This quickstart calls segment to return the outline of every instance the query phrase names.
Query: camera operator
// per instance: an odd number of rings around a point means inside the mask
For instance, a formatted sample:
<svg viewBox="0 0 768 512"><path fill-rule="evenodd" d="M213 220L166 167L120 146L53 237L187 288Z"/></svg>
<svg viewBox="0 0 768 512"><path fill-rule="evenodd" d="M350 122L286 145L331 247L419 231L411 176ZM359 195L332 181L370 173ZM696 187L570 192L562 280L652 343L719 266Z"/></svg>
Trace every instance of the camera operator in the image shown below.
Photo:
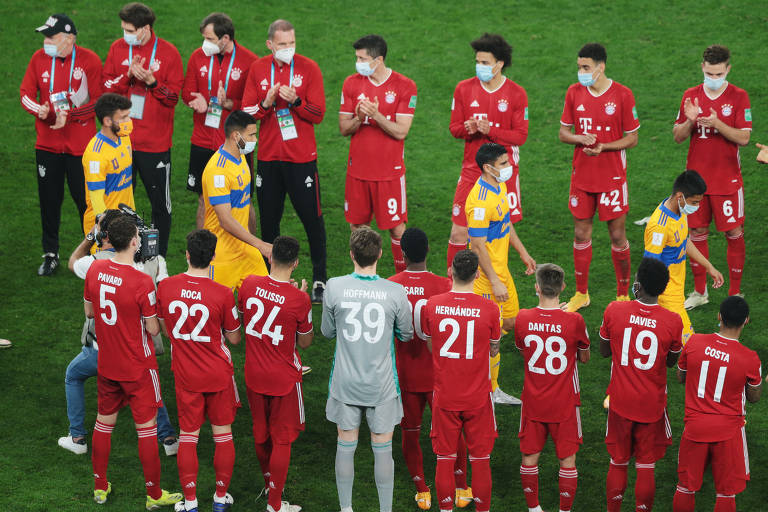
<svg viewBox="0 0 768 512"><path fill-rule="evenodd" d="M97 375L98 344L96 340L94 319L86 319L83 328L81 340L83 346L81 351L68 365L65 376L65 389L67 404L67 412L70 424L68 436L59 438L58 445L77 454L85 454L87 450L84 425L85 409L84 384L87 379ZM84 279L92 263L98 259L108 259L116 254L108 239L108 226L116 218L126 214L116 209L109 209L99 216L93 228L69 257L68 268L80 278ZM166 408L162 406L158 411L158 437L163 444L167 456L176 455L178 448L178 442L176 433L170 422ZM143 262L135 263L136 268L150 276L156 284L168 276L165 260L160 255ZM163 353L162 337L158 335L153 337L156 353ZM91 251L95 243L99 249L92 256Z"/></svg>

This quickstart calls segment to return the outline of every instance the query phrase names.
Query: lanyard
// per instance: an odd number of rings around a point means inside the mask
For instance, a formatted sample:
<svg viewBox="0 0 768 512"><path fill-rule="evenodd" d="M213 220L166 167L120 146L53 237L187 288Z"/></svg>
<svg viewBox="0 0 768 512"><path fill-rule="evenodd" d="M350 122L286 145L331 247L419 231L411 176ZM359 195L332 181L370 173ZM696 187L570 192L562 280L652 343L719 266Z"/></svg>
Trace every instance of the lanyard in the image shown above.
<svg viewBox="0 0 768 512"><path fill-rule="evenodd" d="M289 88L290 87L292 87L292 83L294 72L294 60L296 59L292 59L290 66ZM271 72L270 87L274 87L274 76L275 72L274 61L274 56L271 65Z"/></svg>
<svg viewBox="0 0 768 512"><path fill-rule="evenodd" d="M68 92L72 94L72 85L71 85L74 66L76 55L76 46L73 45L71 57L71 61L69 77L69 81ZM49 92L53 93L54 88L55 66L56 57L52 57L49 88Z"/></svg>
<svg viewBox="0 0 768 512"><path fill-rule="evenodd" d="M236 44L233 44L233 49L230 62L228 68L225 81L224 89L225 95L228 88L228 85L233 64L235 59L236 53ZM212 75L214 55L211 55L209 64L208 77L208 91L210 97L212 86Z"/></svg>
<svg viewBox="0 0 768 512"><path fill-rule="evenodd" d="M152 64L154 63L156 52L158 42L158 38L156 37L151 55L150 62L148 67L151 71ZM129 44L129 56L128 67L129 65L129 68L133 61L132 56L133 51L132 53L133 46Z"/></svg>

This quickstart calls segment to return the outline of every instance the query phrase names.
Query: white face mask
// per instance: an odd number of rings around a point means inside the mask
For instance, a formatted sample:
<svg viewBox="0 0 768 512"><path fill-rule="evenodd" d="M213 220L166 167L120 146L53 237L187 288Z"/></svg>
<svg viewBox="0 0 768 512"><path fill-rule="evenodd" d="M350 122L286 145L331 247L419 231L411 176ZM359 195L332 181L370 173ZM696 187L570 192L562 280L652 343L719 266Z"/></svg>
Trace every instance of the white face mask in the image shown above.
<svg viewBox="0 0 768 512"><path fill-rule="evenodd" d="M56 57L58 54L58 50L57 45L53 44L44 43L43 47L45 54L49 56L50 57Z"/></svg>
<svg viewBox="0 0 768 512"><path fill-rule="evenodd" d="M371 76L374 72L377 66L371 67L371 62L356 62L356 71L363 76Z"/></svg>
<svg viewBox="0 0 768 512"><path fill-rule="evenodd" d="M508 181L512 176L514 171L513 166L508 166L497 170L494 166L491 167L495 169L500 172L499 176L494 176L497 181L501 183Z"/></svg>
<svg viewBox="0 0 768 512"><path fill-rule="evenodd" d="M289 48L284 48L274 51L274 57L280 61L286 64L290 64L293 59L295 52L295 47Z"/></svg>
<svg viewBox="0 0 768 512"><path fill-rule="evenodd" d="M240 154L245 155L250 153L254 151L257 142L253 141L247 142L240 135L240 142L238 142L238 147ZM241 147L240 143L244 144L244 147Z"/></svg>
<svg viewBox="0 0 768 512"><path fill-rule="evenodd" d="M131 46L136 46L140 44L139 38L137 33L129 33L125 31L124 32L124 39L127 44Z"/></svg>
<svg viewBox="0 0 768 512"><path fill-rule="evenodd" d="M207 57L218 54L222 51L217 44L207 40L204 40L202 44L202 49L204 53Z"/></svg>

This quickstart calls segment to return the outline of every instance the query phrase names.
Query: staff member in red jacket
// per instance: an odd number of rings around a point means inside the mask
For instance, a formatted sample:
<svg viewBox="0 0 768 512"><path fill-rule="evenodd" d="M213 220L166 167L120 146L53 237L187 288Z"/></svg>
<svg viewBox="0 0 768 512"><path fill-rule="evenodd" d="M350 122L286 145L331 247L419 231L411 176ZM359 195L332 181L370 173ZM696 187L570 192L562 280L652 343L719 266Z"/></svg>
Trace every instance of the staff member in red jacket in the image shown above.
<svg viewBox="0 0 768 512"><path fill-rule="evenodd" d="M125 5L119 12L124 37L115 41L111 46L104 65L104 92L112 92L129 97L132 103L131 114L134 127L131 138L134 145L133 162L133 183L135 188L137 170L146 189L152 208L152 222L159 231L159 253L166 256L171 225L171 202L170 193L171 153L174 113L183 81L183 69L180 54L174 45L156 36L152 28L156 18L154 12L142 3L134 2Z"/></svg>
<svg viewBox="0 0 768 512"><path fill-rule="evenodd" d="M296 54L295 30L292 24L284 20L277 20L270 25L266 45L271 54L258 60L251 66L242 102L243 110L260 120L259 144L257 158L256 192L258 200L262 241L271 243L279 234L286 191L308 235L313 271L312 303L321 303L326 277L326 235L321 206L314 126L322 121L325 113L325 99L322 75L318 66L312 59Z"/></svg>
<svg viewBox="0 0 768 512"><path fill-rule="evenodd" d="M73 21L65 14L54 14L35 30L45 36L43 48L36 51L31 58L20 88L20 104L36 118L36 160L38 172L38 189L42 226L43 263L37 271L40 276L50 276L58 266L59 231L65 176L68 184L70 194L77 207L81 225L86 207L84 176L82 170L81 158L87 144L97 131L94 120L94 105L101 93L101 60L94 52L75 44L77 31Z"/></svg>
<svg viewBox="0 0 768 512"><path fill-rule="evenodd" d="M231 111L240 109L248 72L252 63L257 60L258 56L235 41L235 29L231 19L227 14L215 12L208 15L200 24L200 31L203 36L202 47L195 50L189 58L182 93L182 99L193 111L193 129L191 140L187 189L196 193L199 199L197 213L197 228L202 229L204 220L204 204L202 198L202 174L206 165L215 152L225 142L224 122ZM246 157L252 170L252 153ZM252 232L257 228L253 226L249 226Z"/></svg>

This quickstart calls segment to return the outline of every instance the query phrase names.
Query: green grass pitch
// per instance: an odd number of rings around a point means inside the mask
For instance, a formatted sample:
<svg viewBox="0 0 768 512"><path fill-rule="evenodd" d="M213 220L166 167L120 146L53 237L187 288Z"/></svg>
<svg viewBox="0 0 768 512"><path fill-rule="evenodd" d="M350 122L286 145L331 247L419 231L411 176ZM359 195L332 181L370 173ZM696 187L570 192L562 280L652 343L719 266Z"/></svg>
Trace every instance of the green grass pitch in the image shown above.
<svg viewBox="0 0 768 512"><path fill-rule="evenodd" d="M630 221L648 215L669 190L672 179L684 168L687 146L673 143L672 126L683 90L701 81L700 56L705 47L716 42L731 47L733 68L728 79L750 93L754 118L752 142L768 140L766 81L768 15L764 4L743 0L573 2L565 0L458 2L418 1L344 2L337 0L226 3L155 0L157 34L177 45L184 61L203 40L197 30L200 20L212 10L224 10L234 18L238 42L264 56L267 24L282 16L296 25L298 51L316 60L324 73L327 114L317 133L323 207L327 224L330 276L350 272L347 247L348 228L343 217L344 166L349 144L337 129L338 100L343 79L355 71L352 41L367 33L382 33L389 45L388 66L416 80L420 100L406 147L410 225L425 228L432 241L431 269L443 273L454 185L460 169L462 143L452 138L448 129L452 93L457 82L474 74L473 54L468 42L485 31L502 33L514 47L513 64L505 74L526 88L529 98L530 134L520 153L524 220L515 228L537 262L555 261L565 268L569 280L566 295L573 292L572 221L566 205L572 148L558 142L557 135L565 91L576 79L576 53L584 42L601 41L608 49L607 75L633 89L641 122L639 145L629 151ZM43 41L33 30L51 13L65 11L74 19L80 33L78 42L105 57L110 43L121 35L117 0L7 1L0 7L2 143L0 149L0 336L13 339L14 347L0 353L0 431L4 432L0 460L0 510L94 510L90 460L61 450L55 440L67 432L63 379L66 366L80 348L82 282L62 267L48 280L35 275L40 261L40 224L36 190L33 118L20 107L18 88L30 57ZM323 415L334 342L319 335L302 356L315 369L304 381L308 427L294 445L285 496L311 512L339 510L334 480L335 429ZM752 144L742 149L747 215L747 260L743 289L753 311L742 341L768 359L765 340L768 245L765 234L767 169L754 162L757 151ZM605 414L601 406L610 366L594 348L592 361L581 368L584 444L576 459L580 475L574 511L603 511L608 457L603 444ZM167 266L172 274L184 270L184 235L193 228L197 198L185 190L191 119L189 108L177 106L173 154L173 227ZM500 434L492 456L493 510L526 510L519 482L518 408L497 407ZM136 450L136 438L128 411L123 411L114 434L109 476L115 487L106 510L137 510L143 507L143 481ZM747 490L737 498L738 510L766 510L768 445L766 404L749 405L747 430L753 471ZM251 440L248 407L241 410L234 426L237 460L231 488L237 510L265 510L265 501L254 502L262 482ZM603 310L616 293L606 228L596 223L591 280L592 305L583 312L594 343ZM657 465L656 510L670 510L676 475L676 450L682 428L683 392L670 372L669 409L676 442ZM378 510L367 431L363 429L356 459L355 510L365 512ZM395 511L415 510L414 491L399 449L400 433L395 433ZM541 458L540 500L547 511L557 508L557 464L550 444ZM214 490L210 429L204 427L200 442L199 499L205 509ZM523 363L508 336L503 342L502 388L517 395L523 380ZM65 196L61 234L63 263L81 239L74 204ZM717 329L716 308L727 291L711 291L712 303L693 312L692 321L701 333ZM296 216L288 205L282 231L298 237L304 245L297 277L311 278L306 238ZM522 265L514 254L510 259L523 308L536 305L532 278L524 276ZM168 355L159 357L163 389L172 417L177 415ZM711 260L727 276L724 237L711 237ZM163 456L163 486L179 491L176 462ZM627 223L635 269L642 253L642 228ZM426 435L422 436L428 484L434 485L434 457ZM86 384L88 427L95 421L95 379ZM696 510L712 510L714 487L706 482ZM240 389L243 393L243 345L233 349ZM137 208L147 216L150 210L142 185L136 189ZM391 257L386 245L379 274L392 275ZM624 510L633 508L632 470Z"/></svg>

